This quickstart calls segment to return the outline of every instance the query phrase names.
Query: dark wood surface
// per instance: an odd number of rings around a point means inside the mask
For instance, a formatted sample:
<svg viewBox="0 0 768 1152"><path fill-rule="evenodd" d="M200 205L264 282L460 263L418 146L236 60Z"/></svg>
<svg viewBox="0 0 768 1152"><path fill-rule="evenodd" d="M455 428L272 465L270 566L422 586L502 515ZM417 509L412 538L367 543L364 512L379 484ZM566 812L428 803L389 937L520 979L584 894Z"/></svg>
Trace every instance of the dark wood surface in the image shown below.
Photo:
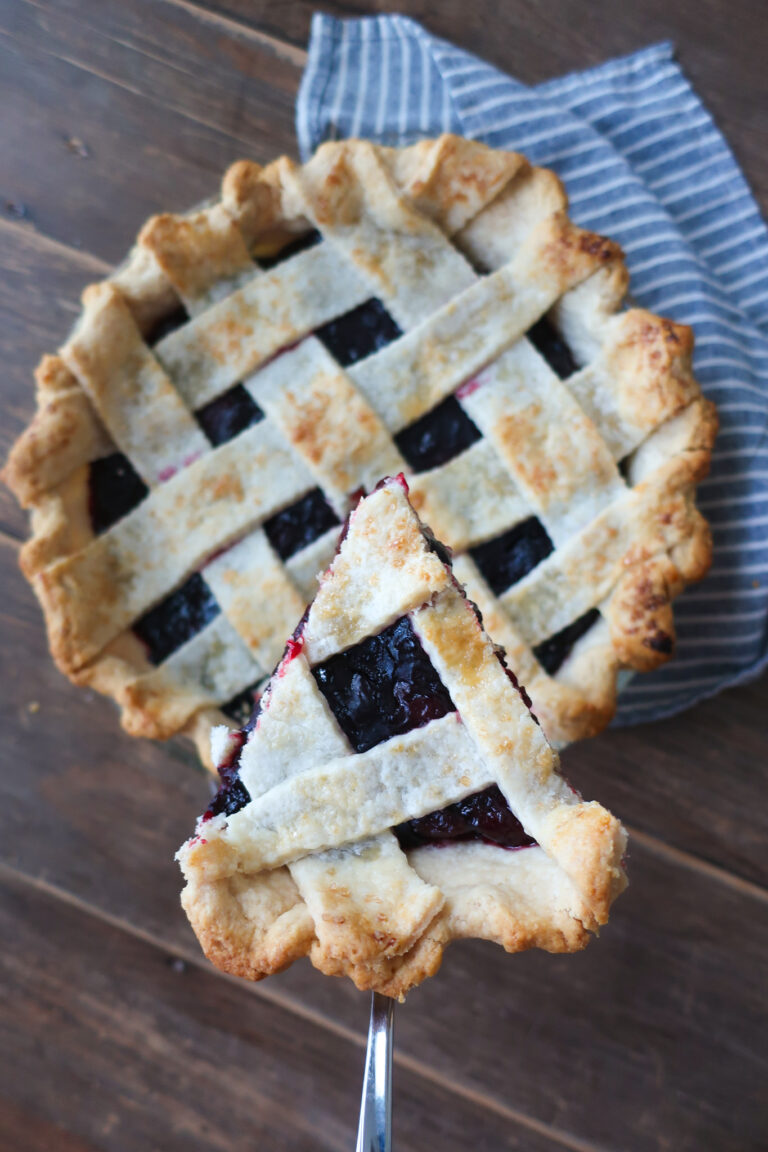
<svg viewBox="0 0 768 1152"><path fill-rule="evenodd" d="M230 981L207 966L178 906L179 876L171 857L206 799L205 779L182 744L152 745L123 736L110 705L69 685L51 666L35 600L16 569L25 520L6 491L0 489L0 698L3 834L0 844L0 1148L11 1152L176 1149L349 1149L353 1146L368 998L302 964L256 987ZM733 690L681 717L638 729L612 732L565 754L566 772L582 791L607 803L632 829L631 883L602 939L577 957L508 956L479 941L452 946L439 976L414 993L397 1015L396 1134L399 1149L756 1151L768 1147L766 958L768 954L768 817L766 813L766 681ZM55 348L77 314L79 290L121 257L144 218L154 210L183 208L214 191L224 165L243 154L262 161L294 148L293 103L303 64L311 4L232 0L201 6L182 0L0 0L0 297L3 367L0 455L4 455L32 411L31 371L41 352ZM725 131L763 205L768 205L768 82L764 61L768 22L762 0L618 3L449 1L403 5L426 25L531 82L669 37L678 43L683 64ZM377 8L335 2L326 8L346 16Z"/></svg>

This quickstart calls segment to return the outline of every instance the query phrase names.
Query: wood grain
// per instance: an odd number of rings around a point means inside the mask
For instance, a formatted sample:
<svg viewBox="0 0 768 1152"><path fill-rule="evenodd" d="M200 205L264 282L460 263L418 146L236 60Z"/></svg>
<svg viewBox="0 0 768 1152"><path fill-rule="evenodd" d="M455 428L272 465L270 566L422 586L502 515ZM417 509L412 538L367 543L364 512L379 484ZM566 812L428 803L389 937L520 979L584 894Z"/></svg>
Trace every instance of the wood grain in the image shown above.
<svg viewBox="0 0 768 1152"><path fill-rule="evenodd" d="M0 459L4 461L12 444L27 424L34 410L34 368L43 351L56 349L78 317L80 292L86 284L105 275L110 266L89 255L74 250L38 234L30 224L16 225L0 219L0 310L3 316L2 412L0 423ZM0 530L20 539L27 535L27 519L6 487L0 483Z"/></svg>
<svg viewBox="0 0 768 1152"><path fill-rule="evenodd" d="M2 2L0 8L0 101L8 112L0 121L0 306L12 325L4 332L3 419L0 423L0 458L4 458L33 411L32 371L43 352L56 349L77 317L79 293L85 284L104 275L123 258L147 216L162 210L183 210L217 192L225 166L244 155L264 163L283 152L294 152L293 103L304 54L188 5L141 2L125 6L117 0L96 4L75 0L53 4ZM27 522L8 492L0 485L0 530L21 538Z"/></svg>
<svg viewBox="0 0 768 1152"><path fill-rule="evenodd" d="M0 922L4 929L3 1058L0 1062L0 1146L15 1150L350 1147L361 1073L367 998L302 964L256 987L237 985L207 968L178 906L179 876L171 857L206 801L207 782L182 744L152 745L122 735L112 705L69 685L51 665L35 600L16 570L15 538L24 535L24 517L0 491L0 724L0 796L6 817L0 857ZM587 796L597 796L637 830L630 858L632 885L602 939L578 957L509 956L481 942L454 945L438 978L416 992L399 1015L397 1048L399 1148L573 1149L757 1152L768 1145L768 1114L764 1098L766 1001L762 967L768 942L765 709L767 680L722 695L680 718L610 734L566 753L566 773ZM1 455L31 414L31 371L40 354L58 345L76 314L79 290L122 255L145 217L155 210L184 208L214 191L225 164L245 152L261 162L294 148L293 107L311 6L302 2L154 0L0 0L0 213L0 306L5 316ZM766 79L760 42L766 19L756 0L670 6L661 0L578 6L571 0L468 5L446 0L438 6L407 2L403 9L531 83L671 35L679 41L683 64L715 111L758 190L768 190ZM332 2L326 8L343 14L376 9Z"/></svg>
<svg viewBox="0 0 768 1152"><path fill-rule="evenodd" d="M223 29L217 35L193 8L147 2L125 5L118 2L40 5L4 0L0 8L0 100L14 114L3 116L0 146L0 177L7 211L23 217L48 236L116 264L124 256L145 218L156 211L182 211L216 192L225 166L244 155L263 163L293 146L293 101L300 73L296 65L247 35L237 37Z"/></svg>
<svg viewBox="0 0 768 1152"><path fill-rule="evenodd" d="M768 946L768 896L759 890L740 889L702 872L694 859L671 860L652 845L633 846L630 863L632 883L601 940L578 957L506 956L497 948L480 944L453 945L439 978L413 994L399 1020L398 1050L407 1067L490 1101L494 1109L528 1115L560 1139L607 1146L618 1115L635 1133L635 1148L654 1148L654 1121L661 1115L680 1149L696 1149L705 1129L717 1133L716 1148L748 1149L766 1118L760 1084L765 1071L760 1029L766 1022L760 975L761 950ZM0 643L0 677L9 686L0 707L5 742L1 807L15 816L6 828L0 858L23 873L52 885L111 922L192 960L200 955L178 905L179 877L171 857L206 801L207 782L182 747L134 741L119 733L113 708L66 683L46 658L37 609L27 587L5 575L7 617ZM360 1032L365 1000L347 983L327 980L303 964L257 988L257 995ZM728 1143L729 1101L739 1100L739 1141ZM720 1103L712 1116L705 1105L709 1080L719 1083ZM742 803L742 812L760 803L758 790ZM661 764L682 774L686 760ZM7 544L0 555L13 564L15 550ZM628 801L646 792L647 773L642 788L628 791ZM719 746L721 761L730 753L726 742ZM734 692L716 702L724 711ZM668 724L685 729L687 717ZM27 659L13 673L22 649ZM737 939L739 964L732 962ZM689 774L692 795L697 779Z"/></svg>
<svg viewBox="0 0 768 1152"><path fill-rule="evenodd" d="M59 1152L83 1152L87 1149L235 1152L256 1149L339 1152L353 1145L362 1065L362 1042L303 1019L236 984L92 917L6 871L0 874L0 929L6 942L0 961L6 995L0 1005L3 1032L15 1055L0 1066L0 1141L13 1152L55 1148ZM395 1133L399 1149L423 1150L424 1117L429 1116L429 1138L438 1147L468 1147L556 1152L560 1145L543 1134L412 1073L398 1075Z"/></svg>

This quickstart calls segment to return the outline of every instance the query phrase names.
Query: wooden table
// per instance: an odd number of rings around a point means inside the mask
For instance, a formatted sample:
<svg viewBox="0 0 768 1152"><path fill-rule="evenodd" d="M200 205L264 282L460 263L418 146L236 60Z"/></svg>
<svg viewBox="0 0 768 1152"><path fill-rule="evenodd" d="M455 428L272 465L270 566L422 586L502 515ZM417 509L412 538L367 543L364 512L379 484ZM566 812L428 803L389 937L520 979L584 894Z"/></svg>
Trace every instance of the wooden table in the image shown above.
<svg viewBox="0 0 768 1152"><path fill-rule="evenodd" d="M26 521L5 490L0 493L0 562L2 566L2 838L0 850L2 1009L0 1147L11 1151L352 1149L369 998L301 964L257 987L226 979L206 964L178 906L179 876L172 857L206 800L207 784L184 746L143 744L121 734L112 707L65 682L48 658L39 611L15 564ZM566 771L576 785L620 814L632 830L631 885L602 940L577 957L514 956L479 941L453 945L442 970L398 1011L396 1071L397 1149L745 1151L768 1148L765 965L768 952L768 881L764 681L729 692L681 717L640 729L613 732L566 753ZM77 314L79 290L121 257L145 216L160 209L181 210L212 192L225 165L242 155L263 161L294 150L293 103L303 66L311 3L232 0L206 5L180 0L1 0L2 141L0 306L3 313L2 455L32 413L31 370L41 352L54 349ZM768 83L764 52L768 29L764 0L615 1L415 1L403 6L435 31L470 48L526 81L535 81L672 36L688 73L718 118L762 201L768 204ZM338 1L327 6L349 16L375 7Z"/></svg>

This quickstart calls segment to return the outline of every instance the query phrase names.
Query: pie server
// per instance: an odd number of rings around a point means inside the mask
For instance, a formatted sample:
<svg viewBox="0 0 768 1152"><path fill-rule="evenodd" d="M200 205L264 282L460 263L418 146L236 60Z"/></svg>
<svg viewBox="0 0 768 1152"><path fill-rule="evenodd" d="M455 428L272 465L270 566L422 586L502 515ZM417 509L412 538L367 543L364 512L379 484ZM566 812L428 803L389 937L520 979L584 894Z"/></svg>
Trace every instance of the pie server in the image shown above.
<svg viewBox="0 0 768 1152"><path fill-rule="evenodd" d="M394 1000L375 992L372 998L356 1152L391 1152L392 1084L392 1063L394 1016Z"/></svg>

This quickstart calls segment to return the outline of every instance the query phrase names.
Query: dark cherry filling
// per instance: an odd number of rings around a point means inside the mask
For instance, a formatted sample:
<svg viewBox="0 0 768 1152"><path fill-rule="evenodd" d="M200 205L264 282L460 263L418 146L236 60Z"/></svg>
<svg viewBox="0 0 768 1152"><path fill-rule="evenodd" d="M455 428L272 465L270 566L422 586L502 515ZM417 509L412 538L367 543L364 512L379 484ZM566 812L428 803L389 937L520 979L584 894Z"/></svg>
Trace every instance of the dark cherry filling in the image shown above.
<svg viewBox="0 0 768 1152"><path fill-rule="evenodd" d="M468 448L481 437L480 431L462 408L455 396L450 396L429 412L394 436L397 446L414 471L419 472L442 465Z"/></svg>
<svg viewBox="0 0 768 1152"><path fill-rule="evenodd" d="M540 663L549 674L553 675L563 663L571 651L576 642L596 623L600 615L598 609L591 609L578 619L556 634L545 640L533 650Z"/></svg>
<svg viewBox="0 0 768 1152"><path fill-rule="evenodd" d="M202 429L213 446L217 446L230 440L242 431L264 419L264 414L242 384L237 384L226 392L197 411L195 416Z"/></svg>
<svg viewBox="0 0 768 1152"><path fill-rule="evenodd" d="M436 537L428 525L422 525L422 535L429 550L437 555L441 562L449 568L453 568L453 555L451 549ZM470 603L475 611L482 626L482 619L476 605L470 601Z"/></svg>
<svg viewBox="0 0 768 1152"><path fill-rule="evenodd" d="M155 664L159 664L219 614L220 608L212 593L199 573L195 573L179 588L135 623L133 629L136 634L147 646L149 659Z"/></svg>
<svg viewBox="0 0 768 1152"><path fill-rule="evenodd" d="M326 501L320 489L316 487L295 503L267 520L263 526L270 543L281 558L285 560L320 537L324 532L341 523L335 512Z"/></svg>
<svg viewBox="0 0 768 1152"><path fill-rule="evenodd" d="M188 322L190 318L188 313L183 305L179 305L178 307L158 321L145 336L145 341L148 346L152 347L158 343L165 337Z"/></svg>
<svg viewBox="0 0 768 1152"><path fill-rule="evenodd" d="M470 553L493 592L499 594L517 582L540 563L553 549L553 545L545 529L538 519L532 517L497 537L471 549Z"/></svg>
<svg viewBox="0 0 768 1152"><path fill-rule="evenodd" d="M220 814L231 816L250 802L250 796L239 776L239 764L242 751L246 738L246 732L233 733L232 747L225 761L217 769L222 782L204 815L204 821Z"/></svg>
<svg viewBox="0 0 768 1152"><path fill-rule="evenodd" d="M261 709L261 698L257 691L258 685L254 683L221 706L221 711L243 730L249 731L254 727Z"/></svg>
<svg viewBox="0 0 768 1152"><path fill-rule="evenodd" d="M336 360L344 367L349 366L379 350L403 334L380 300L372 298L357 307L317 329L315 333Z"/></svg>
<svg viewBox="0 0 768 1152"><path fill-rule="evenodd" d="M483 791L470 796L441 810L399 825L394 831L402 848L409 849L430 843L460 840L480 839L508 848L519 848L531 846L536 843L526 832L511 810L498 786L493 785Z"/></svg>
<svg viewBox="0 0 768 1152"><path fill-rule="evenodd" d="M617 465L620 474L625 482L629 483L629 470L632 458L632 453L629 453L620 460Z"/></svg>
<svg viewBox="0 0 768 1152"><path fill-rule="evenodd" d="M310 232L289 243L272 256L258 258L257 263L263 270L268 270L298 254L315 246L322 240L321 234L316 230L311 230Z"/></svg>
<svg viewBox="0 0 768 1152"><path fill-rule="evenodd" d="M388 739L422 726L455 710L449 694L419 641L407 617L402 617L382 632L314 667L313 673L320 689L353 748L362 753Z"/></svg>
<svg viewBox="0 0 768 1152"><path fill-rule="evenodd" d="M89 474L89 510L93 531L97 535L105 531L139 504L148 494L149 490L126 456L118 452L91 462Z"/></svg>
<svg viewBox="0 0 768 1152"><path fill-rule="evenodd" d="M560 378L564 379L578 371L578 366L567 343L563 339L551 323L543 317L526 334L527 338L536 348Z"/></svg>

